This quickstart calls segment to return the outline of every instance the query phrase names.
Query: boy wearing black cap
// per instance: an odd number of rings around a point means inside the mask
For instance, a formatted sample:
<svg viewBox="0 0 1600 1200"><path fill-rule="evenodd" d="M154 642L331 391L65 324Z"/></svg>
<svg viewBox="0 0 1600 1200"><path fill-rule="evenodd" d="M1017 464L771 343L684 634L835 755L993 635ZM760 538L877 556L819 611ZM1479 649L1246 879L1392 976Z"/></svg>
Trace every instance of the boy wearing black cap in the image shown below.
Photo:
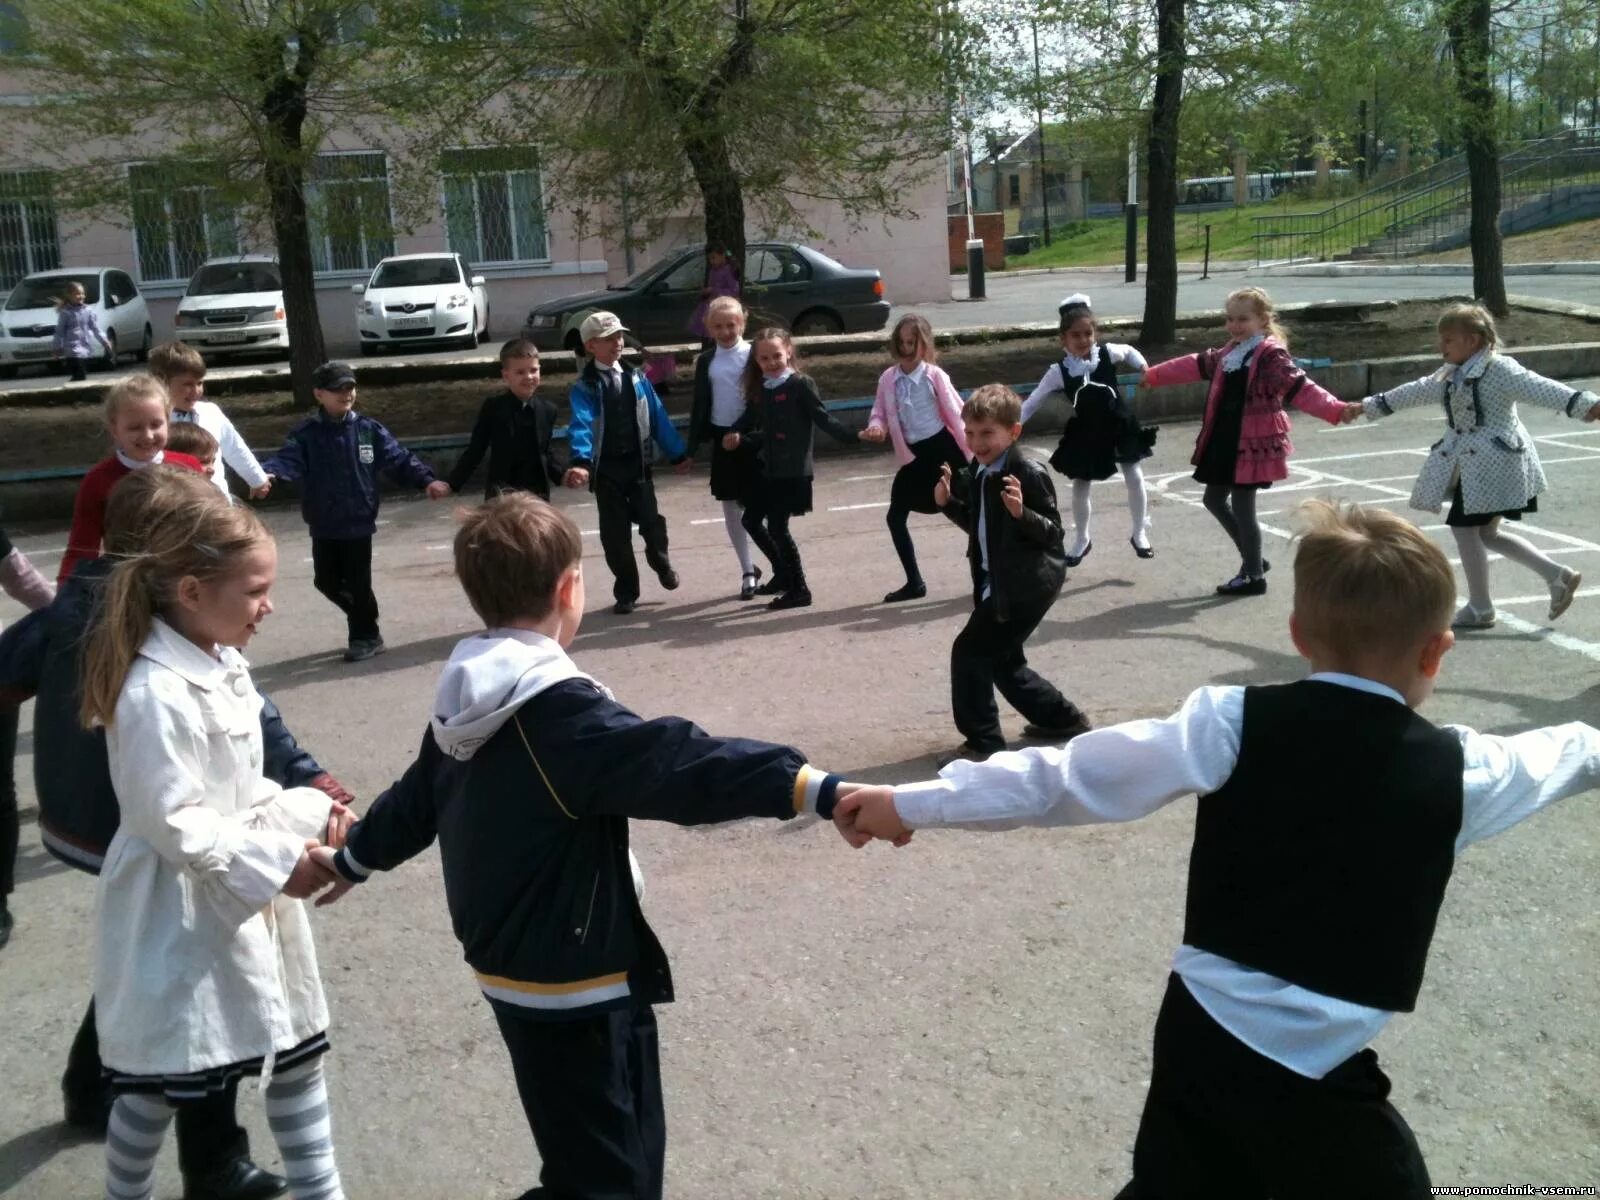
<svg viewBox="0 0 1600 1200"><path fill-rule="evenodd" d="M283 446L261 465L271 479L302 482L302 513L311 533L315 587L346 614L349 629L345 661L362 661L385 651L378 625L378 607L371 583L371 551L380 501L378 473L385 470L398 483L425 490L431 500L450 495L450 488L375 419L355 412L356 380L349 364L330 361L316 369L313 389L320 411L291 430Z"/></svg>

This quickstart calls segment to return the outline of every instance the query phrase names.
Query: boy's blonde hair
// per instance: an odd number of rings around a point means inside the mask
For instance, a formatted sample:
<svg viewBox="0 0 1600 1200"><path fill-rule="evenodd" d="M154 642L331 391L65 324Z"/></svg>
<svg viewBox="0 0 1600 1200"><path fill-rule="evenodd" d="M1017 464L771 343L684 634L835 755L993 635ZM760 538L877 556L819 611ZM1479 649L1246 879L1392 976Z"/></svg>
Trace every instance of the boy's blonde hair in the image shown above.
<svg viewBox="0 0 1600 1200"><path fill-rule="evenodd" d="M223 499L208 476L177 464L159 463L129 473L111 489L106 504L103 535L105 554L122 557L136 553L142 548L151 529L185 506L202 500Z"/></svg>
<svg viewBox="0 0 1600 1200"><path fill-rule="evenodd" d="M502 345L498 354L498 362L503 367L510 361L526 358L539 359L541 355L536 345L529 339L518 337L509 340Z"/></svg>
<svg viewBox="0 0 1600 1200"><path fill-rule="evenodd" d="M1267 332L1287 350L1289 343L1289 336L1277 319L1273 302L1265 290L1254 286L1236 289L1227 296L1224 307L1230 306L1237 302L1243 302L1249 304L1255 313L1263 319Z"/></svg>
<svg viewBox="0 0 1600 1200"><path fill-rule="evenodd" d="M1428 638L1449 629L1456 600L1455 577L1446 555L1414 524L1381 508L1311 499L1298 507L1297 516L1302 529L1294 567L1294 612L1301 635L1338 660L1355 661L1409 656Z"/></svg>
<svg viewBox="0 0 1600 1200"><path fill-rule="evenodd" d="M193 421L174 421L169 423L166 450L190 455L203 463L216 457L219 451L219 445L215 437Z"/></svg>
<svg viewBox="0 0 1600 1200"><path fill-rule="evenodd" d="M1440 333L1451 329L1476 335L1482 340L1485 349L1494 349L1498 344L1498 335L1493 316L1485 307L1476 303L1458 303L1447 307L1438 319L1436 328Z"/></svg>
<svg viewBox="0 0 1600 1200"><path fill-rule="evenodd" d="M205 583L228 575L245 555L271 540L271 536L251 508L230 505L209 482L203 490L172 497L167 517L147 529L143 549L116 565L105 583L102 602L86 638L82 667L82 698L80 716L86 728L98 723L113 724L118 699L136 655L151 631L155 617L172 608L180 582L191 575Z"/></svg>
<svg viewBox="0 0 1600 1200"><path fill-rule="evenodd" d="M582 562L583 544L580 530L563 511L527 492L508 492L467 513L454 540L455 571L470 604L487 628L504 626L518 620L541 620L553 610L556 586L566 570Z"/></svg>
<svg viewBox="0 0 1600 1200"><path fill-rule="evenodd" d="M964 403L961 414L964 421L985 421L997 423L1009 428L1021 422L1021 399L1013 389L1003 383L992 383L976 389Z"/></svg>
<svg viewBox="0 0 1600 1200"><path fill-rule="evenodd" d="M104 419L107 425L113 424L121 407L128 403L158 398L170 418L171 402L164 385L150 374L138 373L117 381L107 389L104 402Z"/></svg>
<svg viewBox="0 0 1600 1200"><path fill-rule="evenodd" d="M726 295L713 298L707 308L706 315L707 320L714 315L724 312L734 314L742 323L748 320L748 311L737 297Z"/></svg>
<svg viewBox="0 0 1600 1200"><path fill-rule="evenodd" d="M181 341L172 340L153 347L149 353L147 367L149 373L164 383L186 376L202 379L207 375L207 367L201 354L191 346Z"/></svg>

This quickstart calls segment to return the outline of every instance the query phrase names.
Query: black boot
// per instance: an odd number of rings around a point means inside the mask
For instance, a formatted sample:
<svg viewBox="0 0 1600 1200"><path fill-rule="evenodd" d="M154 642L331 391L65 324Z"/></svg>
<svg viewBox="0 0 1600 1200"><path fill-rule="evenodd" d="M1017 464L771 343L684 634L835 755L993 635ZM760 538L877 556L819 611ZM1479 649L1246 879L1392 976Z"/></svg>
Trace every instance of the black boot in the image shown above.
<svg viewBox="0 0 1600 1200"><path fill-rule="evenodd" d="M231 1160L223 1166L204 1174L184 1174L183 1200L267 1200L284 1194L287 1190L287 1181L282 1177L263 1170L246 1158L240 1157Z"/></svg>

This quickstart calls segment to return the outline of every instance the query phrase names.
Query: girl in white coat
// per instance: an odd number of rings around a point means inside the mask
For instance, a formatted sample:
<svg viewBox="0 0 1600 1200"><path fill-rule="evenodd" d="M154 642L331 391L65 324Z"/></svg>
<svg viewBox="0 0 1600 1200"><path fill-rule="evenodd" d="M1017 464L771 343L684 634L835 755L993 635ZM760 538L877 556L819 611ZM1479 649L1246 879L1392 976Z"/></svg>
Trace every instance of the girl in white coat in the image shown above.
<svg viewBox="0 0 1600 1200"><path fill-rule="evenodd" d="M302 1200L343 1200L334 1159L322 1065L328 1015L302 899L330 881L305 852L324 838L338 844L350 822L349 812L309 787L284 790L262 777L261 703L239 652L272 609L269 596L276 569L276 546L254 513L208 494L178 509L150 531L146 552L117 566L105 585L103 608L84 651L83 720L106 725L109 766L121 810L122 825L108 849L99 882L95 995L102 1058L115 1096L107 1139L107 1198L141 1200L150 1197L155 1160L175 1106L221 1090L239 1076L258 1076L292 1195Z"/></svg>
<svg viewBox="0 0 1600 1200"><path fill-rule="evenodd" d="M1492 628L1497 619L1488 583L1489 554L1496 553L1537 573L1552 596L1548 616L1553 621L1569 607L1581 583L1580 573L1550 558L1524 539L1501 529L1503 523L1537 511L1537 498L1547 484L1534 443L1516 412L1520 400L1588 421L1600 419L1600 396L1539 376L1496 351L1497 335L1492 316L1478 304L1457 304L1444 311L1437 324L1443 366L1428 377L1367 398L1360 406L1369 419L1379 419L1403 408L1424 404L1440 404L1449 429L1428 454L1411 496L1412 508L1437 513L1447 498L1452 502L1445 521L1457 543L1469 598L1453 619L1455 629Z"/></svg>

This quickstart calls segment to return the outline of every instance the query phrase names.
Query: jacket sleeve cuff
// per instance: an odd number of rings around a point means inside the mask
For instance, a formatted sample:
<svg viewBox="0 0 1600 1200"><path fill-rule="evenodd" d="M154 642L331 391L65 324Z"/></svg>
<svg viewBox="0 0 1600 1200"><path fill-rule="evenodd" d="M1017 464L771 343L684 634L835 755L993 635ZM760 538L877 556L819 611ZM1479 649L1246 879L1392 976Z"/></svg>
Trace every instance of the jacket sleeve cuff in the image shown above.
<svg viewBox="0 0 1600 1200"><path fill-rule="evenodd" d="M794 785L794 807L797 814L812 813L831 820L837 800L837 789L843 776L824 772L807 764L798 771Z"/></svg>
<svg viewBox="0 0 1600 1200"><path fill-rule="evenodd" d="M336 852L334 858L334 865L346 882L358 884L366 881L372 872L371 868L366 867L354 858L346 845Z"/></svg>
<svg viewBox="0 0 1600 1200"><path fill-rule="evenodd" d="M943 797L950 789L950 784L944 778L904 785L897 785L894 789L894 805L902 823L912 829L933 827L942 824Z"/></svg>
<svg viewBox="0 0 1600 1200"><path fill-rule="evenodd" d="M307 781L304 785L322 792L333 801L349 806L354 803L354 796L334 777L328 771L324 771Z"/></svg>

